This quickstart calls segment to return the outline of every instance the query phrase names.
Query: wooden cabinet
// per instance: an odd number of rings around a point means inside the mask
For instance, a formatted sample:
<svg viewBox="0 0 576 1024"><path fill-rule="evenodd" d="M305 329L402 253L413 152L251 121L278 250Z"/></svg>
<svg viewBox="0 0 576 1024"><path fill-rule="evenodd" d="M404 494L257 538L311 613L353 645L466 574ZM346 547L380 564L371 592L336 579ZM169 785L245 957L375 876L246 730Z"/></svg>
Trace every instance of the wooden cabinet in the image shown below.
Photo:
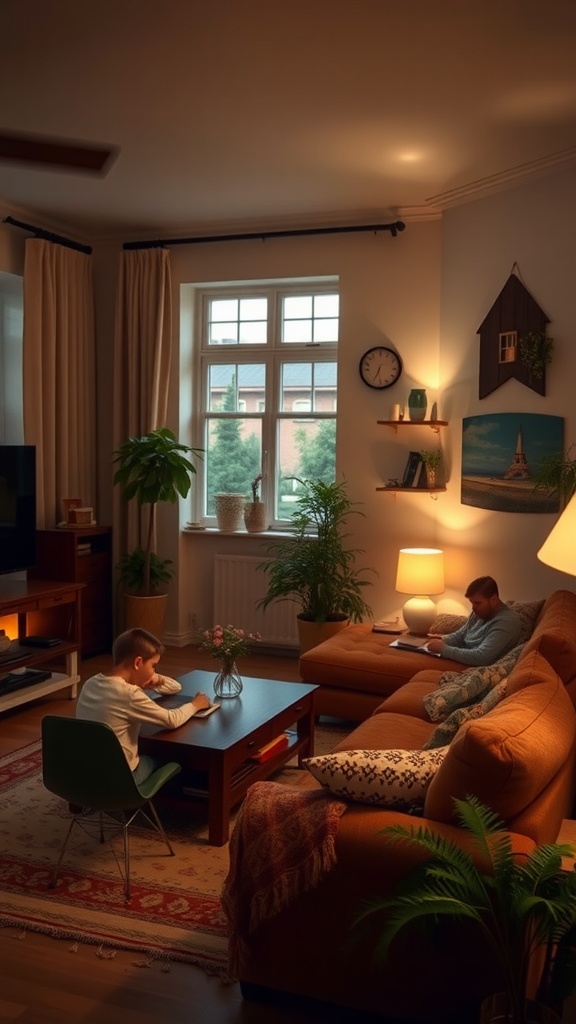
<svg viewBox="0 0 576 1024"><path fill-rule="evenodd" d="M81 594L81 651L83 658L111 649L112 637L112 532L110 527L79 527L42 530L37 531L37 556L35 569L28 571L29 578L44 579L67 579L84 584Z"/></svg>
<svg viewBox="0 0 576 1024"><path fill-rule="evenodd" d="M377 420L378 425L388 426L394 429L395 433L402 431L406 431L405 437L410 438L411 433L415 433L415 428L428 427L438 435L440 432L440 428L448 425L448 422L443 420L425 420L421 421L401 420ZM446 490L445 484L433 488L425 487L380 486L375 489L378 491L384 491L392 493L427 493L433 495Z"/></svg>
<svg viewBox="0 0 576 1024"><path fill-rule="evenodd" d="M10 648L0 654L0 711L15 707L41 696L66 688L71 698L76 697L79 679L77 660L79 645L79 595L83 585L69 582L49 582L0 579L0 627L11 640ZM21 667L27 669L48 669L48 678L24 686L20 689L9 691L10 674ZM20 642L31 636L54 637L60 641L54 647L29 647Z"/></svg>

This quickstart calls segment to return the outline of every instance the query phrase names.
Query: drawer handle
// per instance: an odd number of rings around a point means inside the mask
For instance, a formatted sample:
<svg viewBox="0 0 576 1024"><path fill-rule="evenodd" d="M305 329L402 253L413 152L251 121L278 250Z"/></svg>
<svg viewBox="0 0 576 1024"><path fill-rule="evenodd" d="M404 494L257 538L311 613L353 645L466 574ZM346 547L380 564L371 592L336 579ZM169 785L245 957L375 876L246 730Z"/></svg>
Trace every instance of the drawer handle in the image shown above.
<svg viewBox="0 0 576 1024"><path fill-rule="evenodd" d="M250 748L254 747L255 743L255 741L254 740L247 742L247 747Z"/></svg>
<svg viewBox="0 0 576 1024"><path fill-rule="evenodd" d="M296 711L300 712L302 710L302 706L300 705L296 705L295 708Z"/></svg>

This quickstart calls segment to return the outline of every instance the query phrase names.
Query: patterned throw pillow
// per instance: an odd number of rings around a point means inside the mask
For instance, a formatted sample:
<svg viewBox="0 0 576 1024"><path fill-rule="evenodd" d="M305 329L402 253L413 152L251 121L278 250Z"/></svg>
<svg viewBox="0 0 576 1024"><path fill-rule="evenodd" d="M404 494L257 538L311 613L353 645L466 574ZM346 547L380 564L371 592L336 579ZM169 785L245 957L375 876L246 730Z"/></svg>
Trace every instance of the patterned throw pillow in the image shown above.
<svg viewBox="0 0 576 1024"><path fill-rule="evenodd" d="M430 628L429 633L444 635L455 632L463 626L467 621L468 617L465 615L443 613L438 615L436 619Z"/></svg>
<svg viewBox="0 0 576 1024"><path fill-rule="evenodd" d="M533 631L539 614L544 604L544 599L538 601L528 602L506 601L507 605L515 611L519 616L521 620L522 626L519 643L525 643L530 637Z"/></svg>
<svg viewBox="0 0 576 1024"><path fill-rule="evenodd" d="M428 787L448 750L448 746L431 750L350 750L304 759L303 764L326 790L337 796L351 801L411 811L422 809Z"/></svg>

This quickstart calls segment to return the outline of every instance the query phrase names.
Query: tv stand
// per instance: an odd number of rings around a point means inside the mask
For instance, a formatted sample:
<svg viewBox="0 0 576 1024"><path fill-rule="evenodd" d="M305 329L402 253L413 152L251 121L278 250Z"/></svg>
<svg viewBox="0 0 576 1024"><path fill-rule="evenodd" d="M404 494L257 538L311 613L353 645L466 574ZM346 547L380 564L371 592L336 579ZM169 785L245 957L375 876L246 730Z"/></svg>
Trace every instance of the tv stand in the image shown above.
<svg viewBox="0 0 576 1024"><path fill-rule="evenodd" d="M77 583L31 580L4 580L0 579L0 627L12 640L11 649L0 653L0 712L57 691L68 689L70 699L76 698L79 679L78 668L78 657L80 629L80 613L79 594L84 584ZM33 682L14 691L3 693L1 679L23 665L28 669L36 667L50 670L50 677L40 682ZM24 647L19 642L29 635L59 637L62 643L48 648Z"/></svg>

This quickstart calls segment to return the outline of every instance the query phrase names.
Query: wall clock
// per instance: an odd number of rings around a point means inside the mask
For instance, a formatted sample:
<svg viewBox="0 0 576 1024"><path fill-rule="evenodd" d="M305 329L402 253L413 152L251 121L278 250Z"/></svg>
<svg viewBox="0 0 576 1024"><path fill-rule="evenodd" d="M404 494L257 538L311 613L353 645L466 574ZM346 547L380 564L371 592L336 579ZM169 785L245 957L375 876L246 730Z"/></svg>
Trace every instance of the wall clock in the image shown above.
<svg viewBox="0 0 576 1024"><path fill-rule="evenodd" d="M383 346L376 346L366 351L362 356L359 363L359 371L361 379L367 386L377 389L384 389L393 385L400 377L402 370L402 362L399 355L390 348Z"/></svg>

